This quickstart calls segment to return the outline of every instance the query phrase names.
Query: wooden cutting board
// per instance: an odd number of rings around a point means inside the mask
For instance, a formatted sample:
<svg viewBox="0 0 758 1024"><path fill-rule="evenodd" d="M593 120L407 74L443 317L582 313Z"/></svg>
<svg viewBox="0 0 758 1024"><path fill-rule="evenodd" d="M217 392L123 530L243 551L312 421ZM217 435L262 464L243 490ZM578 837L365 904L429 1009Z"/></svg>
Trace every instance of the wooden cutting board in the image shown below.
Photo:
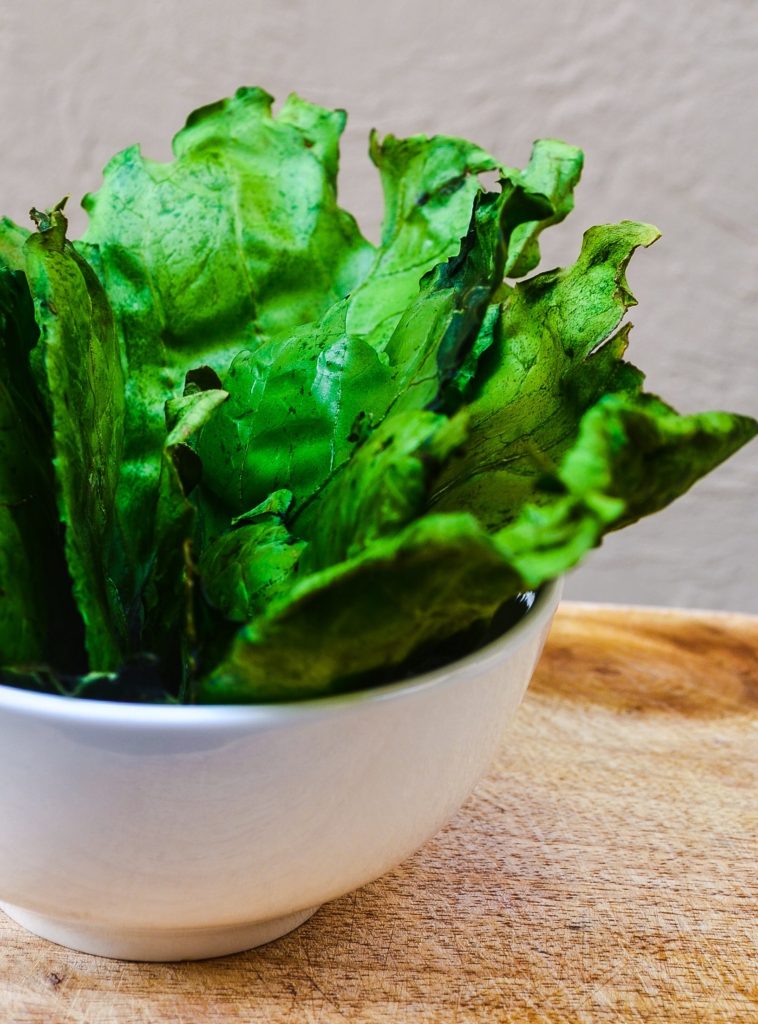
<svg viewBox="0 0 758 1024"><path fill-rule="evenodd" d="M204 963L171 965L127 964L76 954L30 936L3 917L0 922L0 1021L18 1024L163 1024L167 1022L460 1022L644 1022L756 1024L758 1010L758 617L569 605L560 610L540 669L496 764L456 819L415 857L385 878L327 906L296 933L258 951Z"/></svg>

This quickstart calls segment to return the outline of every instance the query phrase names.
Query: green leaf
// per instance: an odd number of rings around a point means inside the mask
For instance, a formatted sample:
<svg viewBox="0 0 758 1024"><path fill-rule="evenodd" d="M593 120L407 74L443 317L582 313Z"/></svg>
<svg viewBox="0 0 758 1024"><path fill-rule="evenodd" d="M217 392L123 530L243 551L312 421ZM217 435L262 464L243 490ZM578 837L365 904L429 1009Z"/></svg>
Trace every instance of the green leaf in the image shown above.
<svg viewBox="0 0 758 1024"><path fill-rule="evenodd" d="M585 414L582 420L577 441L562 462L559 477L570 492L593 490L624 502L624 512L613 524L616 530L665 507L756 435L758 422L750 417L721 412L680 415L654 395L644 394L634 397L613 393L603 398Z"/></svg>
<svg viewBox="0 0 758 1024"><path fill-rule="evenodd" d="M498 342L501 335L501 307L499 303L493 303L488 306L480 327L473 341L457 368L449 375L449 379L440 397L439 405L452 409L459 408L468 402L474 389L481 359L486 351ZM506 286L502 285L497 291L497 295L504 295Z"/></svg>
<svg viewBox="0 0 758 1024"><path fill-rule="evenodd" d="M454 420L430 412L418 411L397 414L386 419L355 452L353 456L295 516L292 526L297 535L310 541L301 561L302 572L310 572L354 556L374 541L397 532L423 511L431 484L440 468L461 445L465 438L465 418L459 417Z"/></svg>
<svg viewBox="0 0 758 1024"><path fill-rule="evenodd" d="M503 299L511 290L502 281L503 274L517 277L533 268L539 260L538 236L545 228L562 220L573 207L573 189L578 182L584 158L580 150L554 140L537 140L526 171L501 168L501 196L487 195L478 201L467 237L463 239L459 256L430 276L427 302L421 301L410 307L390 343L389 357L400 366L413 365L413 372L405 371L409 382L394 404L398 409L433 401L441 408L456 409L467 396L481 356L493 344L499 324L499 305L488 306L495 295Z"/></svg>
<svg viewBox="0 0 758 1024"><path fill-rule="evenodd" d="M338 142L345 123L345 112L327 110L290 95L276 117L271 115L272 97L262 90L242 88L231 98L194 112L173 141L175 161L163 165L143 158L137 146L121 152L106 166L102 188L83 201L91 219L84 243L98 248L101 270L118 320L126 338L130 367L164 367L163 391L176 389L191 366L204 361L218 369L228 363L230 355L261 337L317 319L331 303L347 294L364 275L372 257L372 247L360 234L353 218L336 205Z"/></svg>
<svg viewBox="0 0 758 1024"><path fill-rule="evenodd" d="M501 193L482 193L476 197L469 229L456 256L435 268L424 280L419 298L406 311L387 345L386 354L394 370L396 396L390 406L397 411L430 406L449 407L449 388L475 349L494 294L501 287L511 236L518 226L552 210L545 197L528 191L516 181L504 178L500 180Z"/></svg>
<svg viewBox="0 0 758 1024"><path fill-rule="evenodd" d="M522 591L533 589L569 570L611 530L661 508L758 432L756 420L722 413L679 416L653 396L606 395L583 418L577 439L555 476L542 479L545 496L542 504L528 503L508 526L489 536L471 515L431 514L418 519L394 535L369 542L359 554L301 579L290 591L240 631L227 658L201 686L201 698L211 702L293 700L358 687L378 669L400 668L412 655L476 623L489 620L506 599Z"/></svg>
<svg viewBox="0 0 758 1024"><path fill-rule="evenodd" d="M381 422L390 412L419 409L433 401L444 388L475 341L491 297L501 281L509 234L516 225L547 209L544 198L526 194L521 187L503 181L502 193L477 196L469 230L455 257L428 273L381 354L362 337L351 335L348 326L352 297L334 305L317 325L305 327L291 338L274 340L255 351L243 352L236 358L223 382L231 397L229 403L203 432L197 447L206 470L204 483L233 515L263 500L270 492L286 487L293 491L298 508L347 461L367 430Z"/></svg>
<svg viewBox="0 0 758 1024"><path fill-rule="evenodd" d="M232 399L203 436L199 448L206 470L206 485L233 514L262 501L269 492L290 487L301 502L350 456L356 441L355 422L362 422L366 428L380 421L396 394L401 367L392 368L379 353L409 304L418 298L420 279L441 261L457 253L470 222L475 195L481 190L475 174L495 166L490 156L468 142L444 137L399 139L389 136L381 145L373 134L370 153L381 174L385 195L385 213L382 242L363 281L345 299L332 306L317 324L306 326L289 337L276 337L238 355L223 381Z"/></svg>
<svg viewBox="0 0 758 1024"><path fill-rule="evenodd" d="M269 603L292 586L305 543L294 538L282 520L292 501L292 492L278 491L258 507L238 518L231 529L220 537L205 550L199 564L199 571L206 599L228 619L237 622L244 622L263 612Z"/></svg>
<svg viewBox="0 0 758 1024"><path fill-rule="evenodd" d="M317 318L362 279L373 257L373 248L361 235L353 219L336 204L336 179L339 137L345 124L345 112L326 110L291 96L274 118L271 97L260 89L240 89L234 97L193 113L174 141L175 161L163 165L144 158L136 146L119 153L106 167L102 189L83 200L91 220L81 250L95 266L105 286L123 339L128 370L126 436L118 512L125 540L130 577L119 583L134 601L151 556L149 523L156 502L164 436L163 409L167 398L178 395L187 371L202 362L220 371L241 350L255 350L263 338Z"/></svg>
<svg viewBox="0 0 758 1024"><path fill-rule="evenodd" d="M228 703L299 699L318 696L344 688L339 681L351 680L379 666L398 666L419 646L446 637L485 615L494 613L508 594L517 590L517 579L502 559L495 543L485 534L471 516L426 516L395 535L375 541L358 556L307 577L239 632L225 661L200 685L200 701Z"/></svg>
<svg viewBox="0 0 758 1024"><path fill-rule="evenodd" d="M36 214L39 230L25 242L27 273L40 333L52 409L54 461L60 518L65 525L66 555L73 582L75 597L85 624L87 648L93 670L108 670L119 665L125 649L125 621L111 573L110 554L117 545L114 518L115 497L120 465L124 410L124 382L117 339L107 300L91 268L65 239L66 220L60 207L47 214Z"/></svg>
<svg viewBox="0 0 758 1024"><path fill-rule="evenodd" d="M624 361L630 326L621 322L634 300L623 276L633 251L656 240L656 228L627 222L590 229L576 265L513 283L537 266L541 231L568 215L582 167L582 153L558 140L538 140L525 171L510 169L470 142L445 136L371 139L370 155L382 179L386 205L381 244L372 247L337 203L338 144L346 116L290 97L274 117L268 93L244 88L232 98L195 112L174 141L174 161L156 164L133 146L110 161L99 193L85 198L91 226L78 247L67 244L62 206L35 217L39 231L32 236L5 218L0 227L0 676L11 684L103 698L233 701L295 700L388 681L496 636L515 597L569 570L609 532L662 508L756 433L756 421L720 412L683 417L642 390L642 373ZM497 170L499 190L483 190L477 175Z"/></svg>
<svg viewBox="0 0 758 1024"><path fill-rule="evenodd" d="M25 270L24 244L29 235L29 231L17 225L7 217L1 217L0 222L0 268L15 271L21 271Z"/></svg>
<svg viewBox="0 0 758 1024"><path fill-rule="evenodd" d="M635 301L623 276L635 248L652 244L659 236L658 230L648 225L624 222L592 228L585 235L579 260L570 268L541 274L520 283L506 294L495 330L495 340L481 357L467 408L470 418L469 438L459 459L442 475L433 502L435 508L446 511L471 510L489 528L498 528L514 518L520 508L535 497L536 483L545 472L555 468L576 436L582 414L606 392L639 392L643 375L622 359L628 341L628 326L614 333L626 311Z"/></svg>
<svg viewBox="0 0 758 1024"><path fill-rule="evenodd" d="M194 433L202 428L228 398L227 392L213 386L214 380L204 389L195 385L190 372L183 397L167 401L165 413L167 435L163 450L151 546L152 555L144 581L139 588L139 600L132 610L130 626L135 634L133 644L137 650L150 652L158 656L166 681L181 691L189 685L195 669L197 640L195 620L195 570L193 554L193 540L196 533L196 509L189 496L202 478L202 463L190 445ZM173 678L178 668L180 679Z"/></svg>
<svg viewBox="0 0 758 1024"><path fill-rule="evenodd" d="M506 601L564 572L600 542L602 535L623 513L624 501L590 490L568 495L554 488L547 506L527 505L513 524L490 536L470 514L430 514L415 520L393 535L371 541L356 555L302 578L237 634L228 655L200 686L200 699L209 702L260 702L303 699L362 687L377 673L388 679L422 650L429 651L477 624L486 626Z"/></svg>
<svg viewBox="0 0 758 1024"><path fill-rule="evenodd" d="M528 166L520 174L520 180L525 187L548 198L553 210L548 216L521 224L515 228L510 241L508 256L504 270L506 277L523 277L539 264L540 255L538 236L547 227L560 222L570 213L574 205L573 192L580 179L583 163L583 151L558 140L537 140L534 144Z"/></svg>
<svg viewBox="0 0 758 1024"><path fill-rule="evenodd" d="M390 371L375 350L364 339L347 336L345 324L346 302L335 305L315 328L303 329L298 335L256 351L246 351L237 356L223 380L231 400L203 431L197 447L204 466L204 488L214 493L227 509L230 518L263 501L270 493L287 487L302 501L320 487L329 474L349 457L355 445L353 426L362 415L370 418L388 406L394 394Z"/></svg>
<svg viewBox="0 0 758 1024"><path fill-rule="evenodd" d="M64 552L63 527L59 520L55 497L51 427L45 404L37 386L37 372L41 367L39 335L25 274L0 271L0 665L55 663L62 671L78 672L87 667L83 641L83 626L74 603Z"/></svg>
<svg viewBox="0 0 758 1024"><path fill-rule="evenodd" d="M500 549L521 578L525 588L534 588L574 567L591 548L599 544L603 535L662 509L758 433L758 422L748 417L718 412L681 416L652 395L607 394L583 415L575 442L567 452L556 474L542 479L543 503L526 505L516 519L494 536Z"/></svg>
<svg viewBox="0 0 758 1024"><path fill-rule="evenodd" d="M469 227L475 197L481 190L476 174L497 168L497 164L485 151L463 140L440 136L399 139L389 135L380 143L375 132L371 134L370 156L380 172L385 200L381 242L366 277L352 292L346 319L347 333L366 339L379 352L384 348L400 317L418 293L419 283L425 274L457 253Z"/></svg>

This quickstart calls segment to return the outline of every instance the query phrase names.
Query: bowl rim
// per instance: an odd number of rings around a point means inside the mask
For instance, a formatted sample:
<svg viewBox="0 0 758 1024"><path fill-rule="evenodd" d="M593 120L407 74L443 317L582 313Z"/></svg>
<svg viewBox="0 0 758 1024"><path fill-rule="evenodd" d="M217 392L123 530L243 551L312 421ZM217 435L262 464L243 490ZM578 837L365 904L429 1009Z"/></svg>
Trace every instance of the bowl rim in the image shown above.
<svg viewBox="0 0 758 1024"><path fill-rule="evenodd" d="M411 678L360 690L287 702L222 704L156 704L99 700L55 694L46 694L0 684L0 713L10 711L45 720L70 721L113 727L119 726L176 729L282 724L343 713L347 710L405 697L433 687L442 687L481 673L520 647L525 641L548 625L559 603L564 580L560 577L546 584L537 591L534 603L517 623L496 639L459 659Z"/></svg>

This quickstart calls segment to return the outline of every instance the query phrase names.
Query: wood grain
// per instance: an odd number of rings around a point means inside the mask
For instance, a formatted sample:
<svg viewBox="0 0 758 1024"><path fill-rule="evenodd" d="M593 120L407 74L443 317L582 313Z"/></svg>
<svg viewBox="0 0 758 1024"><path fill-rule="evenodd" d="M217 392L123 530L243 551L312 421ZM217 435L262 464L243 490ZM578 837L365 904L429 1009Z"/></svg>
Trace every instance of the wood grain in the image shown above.
<svg viewBox="0 0 758 1024"><path fill-rule="evenodd" d="M758 1018L758 811L758 617L570 605L563 605L533 685L494 767L454 821L416 856L387 877L324 908L296 933L258 951L205 963L170 965L125 964L68 952L25 933L5 918L0 919L0 1021L18 1024L184 1024L188 1022L517 1022L643 1022L754 1024Z"/></svg>

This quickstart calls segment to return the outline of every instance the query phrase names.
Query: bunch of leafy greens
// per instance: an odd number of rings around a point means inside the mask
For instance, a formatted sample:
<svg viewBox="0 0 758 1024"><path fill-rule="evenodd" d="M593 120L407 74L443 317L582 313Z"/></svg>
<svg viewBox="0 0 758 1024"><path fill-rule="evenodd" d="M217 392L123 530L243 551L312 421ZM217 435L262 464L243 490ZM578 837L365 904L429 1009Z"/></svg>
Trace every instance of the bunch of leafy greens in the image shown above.
<svg viewBox="0 0 758 1024"><path fill-rule="evenodd" d="M538 141L524 171L505 167L475 145L450 137L371 138L370 155L384 185L385 213L380 245L371 245L337 202L338 143L346 116L290 97L274 117L269 94L242 88L235 97L196 111L174 141L174 162L152 163L135 146L113 157L99 192L84 199L90 225L82 241L68 242L62 205L34 216L36 232L0 221L0 662L4 682L92 696L225 702L298 699L401 676L421 658L488 635L514 596L536 588L575 565L606 533L662 508L756 433L755 420L723 413L682 416L643 389L643 374L624 359L630 329L623 316L634 301L624 277L631 255L659 237L650 225L628 222L590 228L574 266L537 274L540 232L570 212L583 154L560 141ZM487 190L478 176L494 170L500 182Z"/></svg>

